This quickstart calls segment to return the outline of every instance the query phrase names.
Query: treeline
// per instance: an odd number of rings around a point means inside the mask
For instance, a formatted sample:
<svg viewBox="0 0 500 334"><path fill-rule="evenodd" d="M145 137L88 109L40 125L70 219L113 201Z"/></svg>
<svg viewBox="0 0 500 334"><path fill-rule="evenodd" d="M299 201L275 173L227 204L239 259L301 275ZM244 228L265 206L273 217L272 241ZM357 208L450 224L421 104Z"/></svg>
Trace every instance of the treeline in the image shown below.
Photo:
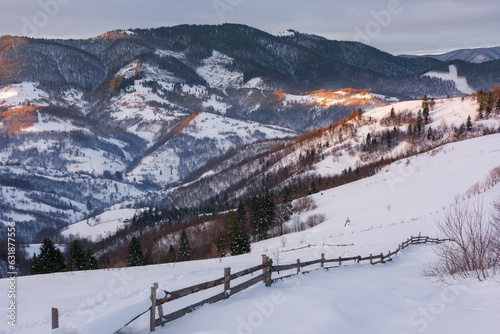
<svg viewBox="0 0 500 334"><path fill-rule="evenodd" d="M79 240L74 240L69 247L66 256L49 238L45 238L40 248L40 252L34 255L31 261L30 274L42 274L66 271L72 271L89 270L98 269L97 260L90 249L84 249Z"/></svg>
<svg viewBox="0 0 500 334"><path fill-rule="evenodd" d="M476 99L479 105L478 110L478 118L480 119L484 118L488 118L492 112L497 111L495 112L500 112L500 86L496 85L492 90L488 91L480 90L476 93L471 96L478 98Z"/></svg>

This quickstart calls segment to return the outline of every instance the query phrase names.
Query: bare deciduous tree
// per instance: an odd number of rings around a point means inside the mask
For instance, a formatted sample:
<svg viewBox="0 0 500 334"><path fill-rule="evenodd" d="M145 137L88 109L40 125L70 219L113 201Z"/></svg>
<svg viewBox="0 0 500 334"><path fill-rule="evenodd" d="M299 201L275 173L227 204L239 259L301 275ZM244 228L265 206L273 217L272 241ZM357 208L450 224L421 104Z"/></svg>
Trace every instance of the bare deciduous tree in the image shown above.
<svg viewBox="0 0 500 334"><path fill-rule="evenodd" d="M447 276L458 277L473 277L479 280L483 280L490 276L498 267L500 263L498 243L500 235L500 230L498 220L495 225L495 219L489 219L484 211L482 202L470 203L468 201L463 203L457 203L446 212L444 220L438 222L438 227L443 237L450 240L449 241L436 246L436 252L439 257L438 262L429 266L425 272L428 275L437 277L443 281ZM496 205L500 208L500 203L497 201Z"/></svg>

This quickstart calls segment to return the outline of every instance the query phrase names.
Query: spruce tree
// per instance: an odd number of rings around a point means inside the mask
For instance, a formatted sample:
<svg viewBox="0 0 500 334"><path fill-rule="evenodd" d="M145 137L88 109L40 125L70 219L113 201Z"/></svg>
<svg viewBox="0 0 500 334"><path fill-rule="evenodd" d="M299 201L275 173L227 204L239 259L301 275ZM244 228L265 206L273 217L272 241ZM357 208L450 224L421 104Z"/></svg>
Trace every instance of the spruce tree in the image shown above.
<svg viewBox="0 0 500 334"><path fill-rule="evenodd" d="M429 114L430 116L429 106L427 103L423 109L422 115L423 115L425 125L426 123L427 125L430 121Z"/></svg>
<svg viewBox="0 0 500 334"><path fill-rule="evenodd" d="M231 255L238 255L250 252L250 241L248 236L243 230L240 225L237 214L233 214L231 217L231 221L229 227L228 240L229 238L229 248Z"/></svg>
<svg viewBox="0 0 500 334"><path fill-rule="evenodd" d="M265 236L271 225L271 223L274 217L274 204L271 196L267 190L265 195L260 197L256 197L252 200L251 209L251 220L253 232L256 237L260 240L264 239Z"/></svg>
<svg viewBox="0 0 500 334"><path fill-rule="evenodd" d="M31 274L41 274L59 272L65 270L65 264L64 257L62 253L54 244L49 238L45 238L40 248L40 254L37 256L35 255L32 260L31 271L30 269Z"/></svg>
<svg viewBox="0 0 500 334"><path fill-rule="evenodd" d="M71 245L68 252L68 261L67 266L68 270L72 271L85 270L87 269L87 255L81 246L80 242L78 240L74 240Z"/></svg>
<svg viewBox="0 0 500 334"><path fill-rule="evenodd" d="M235 217L240 229L244 231L246 230L247 216L247 214L244 206L241 200L240 199L239 204L236 213L236 217Z"/></svg>
<svg viewBox="0 0 500 334"><path fill-rule="evenodd" d="M358 115L358 119L362 119L363 112L361 108L358 108L357 115Z"/></svg>
<svg viewBox="0 0 500 334"><path fill-rule="evenodd" d="M96 258L93 253L90 249L87 249L86 254L86 263L85 270L93 270L98 269L98 263Z"/></svg>
<svg viewBox="0 0 500 334"><path fill-rule="evenodd" d="M179 242L178 255L178 260L181 261L188 261L191 255L191 247L185 230L183 230L181 234Z"/></svg>
<svg viewBox="0 0 500 334"><path fill-rule="evenodd" d="M176 253L174 248L171 244L170 246L167 253L167 263L171 263L176 262Z"/></svg>
<svg viewBox="0 0 500 334"><path fill-rule="evenodd" d="M129 245L127 259L127 266L141 266L145 264L145 259L139 240L134 236L131 240Z"/></svg>
<svg viewBox="0 0 500 334"><path fill-rule="evenodd" d="M293 213L292 201L291 194L289 188L285 186L283 192L283 203L284 217L284 221L288 221L292 215Z"/></svg>
<svg viewBox="0 0 500 334"><path fill-rule="evenodd" d="M471 131L473 126L472 122L471 117L472 116L468 115L466 126L467 131Z"/></svg>

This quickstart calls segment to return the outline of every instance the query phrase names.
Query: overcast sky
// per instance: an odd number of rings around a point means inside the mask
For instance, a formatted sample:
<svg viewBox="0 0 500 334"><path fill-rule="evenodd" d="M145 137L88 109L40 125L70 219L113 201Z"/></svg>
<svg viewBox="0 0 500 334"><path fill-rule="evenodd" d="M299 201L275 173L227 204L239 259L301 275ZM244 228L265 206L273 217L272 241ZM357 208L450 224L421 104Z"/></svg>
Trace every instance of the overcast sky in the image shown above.
<svg viewBox="0 0 500 334"><path fill-rule="evenodd" d="M500 0L346 0L141 0L1 0L0 5L0 35L25 35L33 37L82 38L93 37L110 30L133 28L150 28L183 24L219 24L228 22L246 24L273 34L287 29L291 29L339 40L357 40L394 54L415 54L444 52L462 48L500 46Z"/></svg>

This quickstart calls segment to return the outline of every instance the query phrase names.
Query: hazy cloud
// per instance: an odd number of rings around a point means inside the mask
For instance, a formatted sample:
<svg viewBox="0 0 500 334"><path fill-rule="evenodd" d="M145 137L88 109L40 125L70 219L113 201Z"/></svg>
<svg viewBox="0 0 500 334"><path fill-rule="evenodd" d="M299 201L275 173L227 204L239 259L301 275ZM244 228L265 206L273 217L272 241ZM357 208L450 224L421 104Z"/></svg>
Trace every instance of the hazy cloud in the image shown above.
<svg viewBox="0 0 500 334"><path fill-rule="evenodd" d="M183 24L219 24L227 22L246 24L274 34L287 28L340 40L358 40L394 54L446 51L459 48L494 46L500 45L498 34L500 27L500 2L496 0L456 1L432 0L366 0L344 1L320 0L301 1L291 0L147 0L18 0L14 1L2 1L0 8L0 35L26 35L35 37L84 38L96 36L110 30L133 28L150 28Z"/></svg>

